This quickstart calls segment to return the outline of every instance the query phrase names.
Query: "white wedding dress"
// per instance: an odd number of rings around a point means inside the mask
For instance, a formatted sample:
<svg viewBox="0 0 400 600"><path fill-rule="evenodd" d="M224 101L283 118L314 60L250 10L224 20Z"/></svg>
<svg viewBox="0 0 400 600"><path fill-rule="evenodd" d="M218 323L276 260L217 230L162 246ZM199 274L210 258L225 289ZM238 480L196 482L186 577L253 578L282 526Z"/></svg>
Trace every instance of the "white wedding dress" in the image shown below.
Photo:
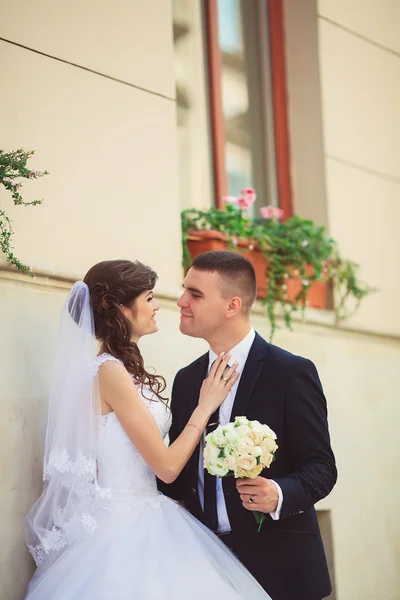
<svg viewBox="0 0 400 600"><path fill-rule="evenodd" d="M97 527L95 531L63 549L50 567L39 565L29 585L25 600L187 600L205 600L210 596L222 600L248 599L255 600L267 600L269 596L225 545L211 532L177 503L158 492L156 478L123 429L115 414L111 413L103 417L97 445L98 480L101 487L110 491L96 514ZM146 400L142 395L143 400L154 417L163 437L168 433L171 418L169 410L162 402ZM107 360L117 360L104 354L96 358L96 369Z"/></svg>

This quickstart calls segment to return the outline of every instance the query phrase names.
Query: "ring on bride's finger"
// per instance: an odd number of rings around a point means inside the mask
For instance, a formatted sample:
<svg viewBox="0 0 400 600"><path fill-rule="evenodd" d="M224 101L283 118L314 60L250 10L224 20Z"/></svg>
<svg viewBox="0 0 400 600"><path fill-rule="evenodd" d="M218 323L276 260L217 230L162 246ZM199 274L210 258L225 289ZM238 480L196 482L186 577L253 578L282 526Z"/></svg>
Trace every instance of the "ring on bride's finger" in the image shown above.
<svg viewBox="0 0 400 600"><path fill-rule="evenodd" d="M249 499L250 503L254 503L255 499L254 501L254 497L251 496Z"/></svg>
<svg viewBox="0 0 400 600"><path fill-rule="evenodd" d="M223 377L223 379L225 382L229 380L229 378L227 377Z"/></svg>

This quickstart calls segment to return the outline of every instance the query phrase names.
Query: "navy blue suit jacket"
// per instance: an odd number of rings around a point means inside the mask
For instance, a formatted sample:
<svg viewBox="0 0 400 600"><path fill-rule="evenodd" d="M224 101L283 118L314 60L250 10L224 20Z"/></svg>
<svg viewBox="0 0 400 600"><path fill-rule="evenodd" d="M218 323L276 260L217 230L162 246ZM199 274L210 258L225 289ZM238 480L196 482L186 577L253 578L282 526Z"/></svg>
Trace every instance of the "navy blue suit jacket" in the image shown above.
<svg viewBox="0 0 400 600"><path fill-rule="evenodd" d="M279 448L272 466L260 474L276 481L282 489L283 501L280 520L274 522L268 515L259 533L253 514L243 507L233 477L222 478L224 494L233 535L236 541L235 549L240 559L253 574L274 600L317 600L330 595L331 587L314 504L329 494L338 478L328 430L326 402L316 368L312 362L268 343L256 334L238 386L231 417L242 416L265 423L275 431ZM173 386L171 405L172 409L171 444L184 429L197 403L202 382L208 373L208 352L177 373ZM201 521L203 516L198 493L198 476L199 446L178 478L171 486L160 483L160 489L172 498L183 501L190 512Z"/></svg>

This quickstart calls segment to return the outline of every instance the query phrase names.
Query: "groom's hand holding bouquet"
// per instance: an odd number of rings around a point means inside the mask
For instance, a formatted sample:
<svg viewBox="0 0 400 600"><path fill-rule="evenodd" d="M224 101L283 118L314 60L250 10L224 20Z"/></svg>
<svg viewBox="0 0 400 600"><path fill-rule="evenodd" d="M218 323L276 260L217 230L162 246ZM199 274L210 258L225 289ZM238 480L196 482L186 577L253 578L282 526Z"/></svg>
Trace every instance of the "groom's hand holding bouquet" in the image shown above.
<svg viewBox="0 0 400 600"><path fill-rule="evenodd" d="M236 417L235 421L223 426L219 426L205 438L206 442L204 453L204 466L210 474L219 477L233 475L237 480L237 487L244 507L253 511L260 528L265 518L265 513L274 512L278 503L278 494L277 487L267 479L259 476L262 470L270 467L277 449L276 434L267 426L255 420L250 421L245 417Z"/></svg>

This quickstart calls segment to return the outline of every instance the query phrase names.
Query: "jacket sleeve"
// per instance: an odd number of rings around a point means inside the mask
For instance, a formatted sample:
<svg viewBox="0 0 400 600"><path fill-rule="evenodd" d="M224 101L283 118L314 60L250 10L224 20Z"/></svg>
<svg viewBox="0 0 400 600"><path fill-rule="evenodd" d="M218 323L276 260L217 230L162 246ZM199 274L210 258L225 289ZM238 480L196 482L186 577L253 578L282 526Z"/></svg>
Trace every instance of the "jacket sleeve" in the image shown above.
<svg viewBox="0 0 400 600"><path fill-rule="evenodd" d="M181 404L182 400L182 376L181 372L178 372L174 380L171 397L171 405L172 421L169 433L169 446L178 438L187 423L185 421L182 426ZM168 484L158 479L158 489L165 495L175 500L182 501L186 498L187 487L185 484L185 468L183 470L174 482L170 484Z"/></svg>
<svg viewBox="0 0 400 600"><path fill-rule="evenodd" d="M286 424L285 431L286 445L293 467L292 473L285 477L273 479L281 488L283 495L281 518L283 518L301 513L329 494L337 480L337 472L334 455L331 449L327 418L327 406L316 368L311 361L303 360L301 366L295 372L288 384L285 402L285 412Z"/></svg>

